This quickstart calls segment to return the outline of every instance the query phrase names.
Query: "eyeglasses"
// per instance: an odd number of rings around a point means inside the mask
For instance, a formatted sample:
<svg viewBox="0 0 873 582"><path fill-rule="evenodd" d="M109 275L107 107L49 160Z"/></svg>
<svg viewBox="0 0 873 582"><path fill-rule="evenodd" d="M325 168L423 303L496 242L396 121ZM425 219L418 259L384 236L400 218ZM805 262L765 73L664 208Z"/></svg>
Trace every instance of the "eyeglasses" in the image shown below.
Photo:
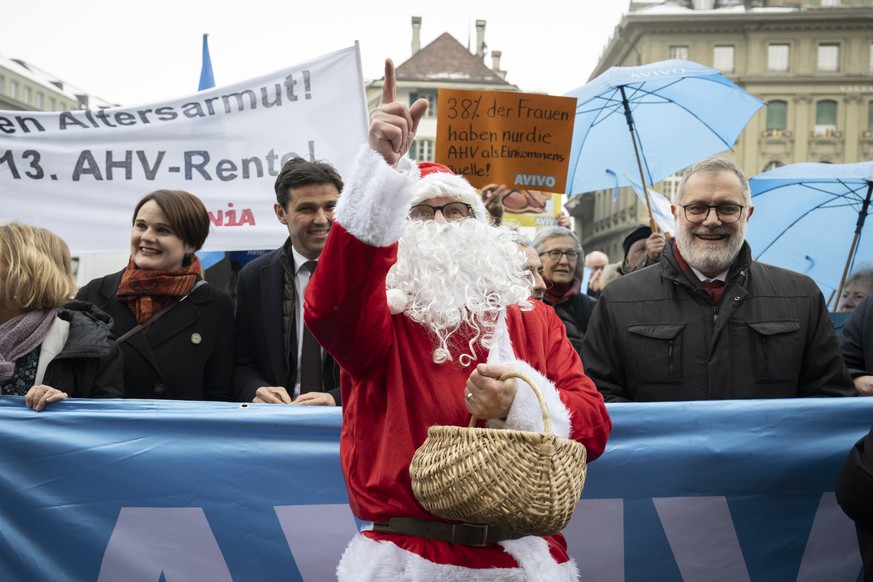
<svg viewBox="0 0 873 582"><path fill-rule="evenodd" d="M711 210L715 210L718 218L721 222L728 224L737 222L741 215L745 205L729 204L715 205L715 206L699 204L691 204L687 205L682 205L687 220L692 223L703 223L707 218Z"/></svg>
<svg viewBox="0 0 873 582"><path fill-rule="evenodd" d="M551 260L556 261L560 261L561 257L565 255L567 256L568 261L573 262L578 259L579 253L573 250L569 251L554 250L550 250L539 254L540 258L541 257L546 254Z"/></svg>
<svg viewBox="0 0 873 582"><path fill-rule="evenodd" d="M471 206L465 203L459 202L453 202L440 206L434 206L423 204L416 205L411 208L409 214L410 218L414 220L433 220L437 211L441 212L447 221L453 221L459 220L473 216L474 214Z"/></svg>

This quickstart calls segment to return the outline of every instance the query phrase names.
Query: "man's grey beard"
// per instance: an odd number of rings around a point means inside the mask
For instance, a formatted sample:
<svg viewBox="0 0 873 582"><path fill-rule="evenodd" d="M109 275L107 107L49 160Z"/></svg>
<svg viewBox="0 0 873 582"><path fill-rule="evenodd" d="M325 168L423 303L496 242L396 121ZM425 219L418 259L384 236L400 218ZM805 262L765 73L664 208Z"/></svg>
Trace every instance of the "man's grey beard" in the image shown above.
<svg viewBox="0 0 873 582"><path fill-rule="evenodd" d="M678 249L683 259L690 265L703 273L718 274L728 269L737 258L744 241L747 223L741 217L739 226L734 230L722 225L714 228L706 227L701 224L681 224L676 230L675 236ZM720 245L707 248L696 244L695 232L701 234L725 234L729 236Z"/></svg>

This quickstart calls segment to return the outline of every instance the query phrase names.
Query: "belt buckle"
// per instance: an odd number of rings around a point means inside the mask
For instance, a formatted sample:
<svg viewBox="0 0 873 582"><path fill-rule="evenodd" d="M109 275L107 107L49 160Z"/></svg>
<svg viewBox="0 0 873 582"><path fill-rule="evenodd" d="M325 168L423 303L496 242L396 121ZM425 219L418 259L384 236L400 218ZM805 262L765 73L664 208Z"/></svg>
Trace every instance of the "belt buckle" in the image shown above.
<svg viewBox="0 0 873 582"><path fill-rule="evenodd" d="M458 523L452 524L451 537L452 543L458 543L470 546L483 547L488 544L488 525L480 524Z"/></svg>

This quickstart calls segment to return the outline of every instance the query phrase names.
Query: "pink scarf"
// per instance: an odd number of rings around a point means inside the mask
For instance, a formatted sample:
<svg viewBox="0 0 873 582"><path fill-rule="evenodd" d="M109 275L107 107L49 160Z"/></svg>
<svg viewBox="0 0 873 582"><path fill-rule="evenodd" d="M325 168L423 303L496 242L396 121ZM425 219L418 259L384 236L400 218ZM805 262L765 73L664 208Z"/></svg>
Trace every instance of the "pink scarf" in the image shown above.
<svg viewBox="0 0 873 582"><path fill-rule="evenodd" d="M15 361L22 356L27 354L42 343L51 328L57 313L57 308L47 310L34 310L15 317L0 325L0 384L11 378L15 370Z"/></svg>

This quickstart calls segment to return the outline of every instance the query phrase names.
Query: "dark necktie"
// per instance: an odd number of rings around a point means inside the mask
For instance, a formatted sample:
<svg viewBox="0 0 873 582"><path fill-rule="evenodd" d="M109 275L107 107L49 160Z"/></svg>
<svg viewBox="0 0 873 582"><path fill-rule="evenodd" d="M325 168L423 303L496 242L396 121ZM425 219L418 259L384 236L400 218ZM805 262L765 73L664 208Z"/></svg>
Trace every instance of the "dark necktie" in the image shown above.
<svg viewBox="0 0 873 582"><path fill-rule="evenodd" d="M725 282L720 280L713 280L711 281L700 282L702 287L711 297L714 303L718 305L725 288Z"/></svg>
<svg viewBox="0 0 873 582"><path fill-rule="evenodd" d="M303 327L300 368L300 394L315 391L319 392L323 391L322 382L322 372L321 347L304 322ZM311 276L317 265L317 261L308 261L302 265L301 269L305 269L309 271ZM299 300L303 302L303 296Z"/></svg>

